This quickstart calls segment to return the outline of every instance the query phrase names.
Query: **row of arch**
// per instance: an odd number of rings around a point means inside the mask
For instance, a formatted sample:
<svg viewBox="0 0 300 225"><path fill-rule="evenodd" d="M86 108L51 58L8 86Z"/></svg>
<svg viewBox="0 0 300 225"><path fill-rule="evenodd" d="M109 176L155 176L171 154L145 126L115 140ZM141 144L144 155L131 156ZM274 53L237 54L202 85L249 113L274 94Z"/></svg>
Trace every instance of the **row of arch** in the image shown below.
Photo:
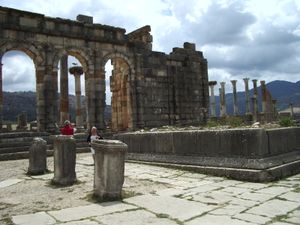
<svg viewBox="0 0 300 225"><path fill-rule="evenodd" d="M37 111L38 131L52 131L54 124L59 122L59 115L57 103L58 90L57 86L58 74L58 68L59 62L64 55L70 55L76 58L81 64L83 68L85 85L86 105L87 116L85 120L88 129L92 126L96 126L102 129L106 128L104 121L105 93L105 65L108 60L112 60L114 68L111 80L112 100L111 104L112 108L112 115L111 128L114 130L124 130L133 128L134 124L133 111L135 99L132 99L134 90L130 82L134 79L135 75L134 65L130 58L125 53L114 51L114 52L85 49L77 49L73 47L66 49L56 49L48 45L38 45L22 42L7 42L0 45L0 56L11 50L15 50L22 51L31 58L34 64L36 72Z"/></svg>

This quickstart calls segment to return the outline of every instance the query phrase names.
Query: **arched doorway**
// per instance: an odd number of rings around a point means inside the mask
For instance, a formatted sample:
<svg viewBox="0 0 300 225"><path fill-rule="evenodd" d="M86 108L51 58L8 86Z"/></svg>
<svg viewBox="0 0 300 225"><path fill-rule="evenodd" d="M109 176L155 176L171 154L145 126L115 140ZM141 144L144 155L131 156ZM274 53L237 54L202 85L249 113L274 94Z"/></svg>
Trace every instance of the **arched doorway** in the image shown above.
<svg viewBox="0 0 300 225"><path fill-rule="evenodd" d="M0 121L1 128L4 126L8 131L17 129L20 130L29 130L27 129L37 130L37 125L36 98L37 100L36 86L35 65L31 54L28 54L28 51L17 48L8 48L3 54L1 58L1 77L2 79L0 83L1 87L0 100L0 112L1 116ZM19 124L18 123L18 118L20 119ZM33 126L26 126L30 124Z"/></svg>
<svg viewBox="0 0 300 225"><path fill-rule="evenodd" d="M110 60L112 66L111 75L109 78L109 85L111 93L111 103L110 101L111 109L111 122L109 128L113 131L122 131L127 130L132 128L132 105L130 84L131 70L128 62L126 59L119 56L110 56L106 62ZM107 89L106 91L106 96L109 94ZM105 104L108 104L107 100ZM108 71L105 72L108 73Z"/></svg>
<svg viewBox="0 0 300 225"><path fill-rule="evenodd" d="M87 109L85 101L85 78L86 64L82 63L83 59L79 56L73 52L65 52L59 60L58 65L58 72L59 76L58 81L58 90L59 94L58 102L59 108L58 113L59 117L58 122L62 125L65 120L70 120L74 124L75 124L77 129L82 129L86 127Z"/></svg>

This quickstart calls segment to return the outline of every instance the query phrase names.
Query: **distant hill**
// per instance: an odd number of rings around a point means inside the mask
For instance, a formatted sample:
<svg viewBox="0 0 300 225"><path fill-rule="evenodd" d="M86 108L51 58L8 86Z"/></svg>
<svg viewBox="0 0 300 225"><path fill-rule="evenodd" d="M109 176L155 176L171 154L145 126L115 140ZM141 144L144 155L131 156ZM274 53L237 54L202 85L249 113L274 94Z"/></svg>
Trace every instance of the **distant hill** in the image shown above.
<svg viewBox="0 0 300 225"><path fill-rule="evenodd" d="M300 105L300 81L295 83L286 81L281 81L277 80L266 84L267 88L271 94L273 98L277 100L277 110L279 111L287 108L291 102L295 107ZM245 92L238 92L237 94L238 102L238 106L240 114L244 114L246 109ZM233 94L229 92L226 96L227 111L231 116L233 113ZM217 115L219 115L219 93L216 93L216 101ZM259 102L261 102L261 88L262 87L258 86L258 94ZM253 95L253 89L250 89L250 102ZM259 104L259 110L261 110L261 104ZM253 84L249 82L250 88Z"/></svg>
<svg viewBox="0 0 300 225"><path fill-rule="evenodd" d="M36 120L36 96L35 92L29 92L3 92L3 98L4 102L3 109L3 119L7 121L16 121L17 115L23 111L27 111L27 117L28 121ZM300 107L300 81L295 83L286 81L280 81L276 80L265 85L271 93L274 99L277 99L277 109L282 110L287 108L292 101L295 107ZM239 112L244 115L245 111L245 92L237 92ZM233 97L232 92L226 95L227 110L228 114L233 114ZM75 121L75 95L69 95L70 111L72 121ZM111 113L111 108L109 104L105 110L105 120L109 120ZM219 94L220 93L216 92L216 101L217 115L219 115ZM261 89L259 85L258 89L259 97L259 101L261 101ZM84 108L85 102L84 96L82 96L82 108ZM253 94L253 88L250 91L250 98ZM82 113L85 113L85 110L82 110ZM250 87L253 85L249 82ZM261 105L259 105L260 111L261 109Z"/></svg>
<svg viewBox="0 0 300 225"><path fill-rule="evenodd" d="M27 113L27 120L28 122L36 120L36 93L31 91L26 91L28 92L3 92L3 120L6 121L16 121L16 119L17 115L24 111ZM75 122L75 109L76 99L74 95L69 95L70 116L72 122ZM111 113L111 107L107 106L105 110L105 118L109 118ZM81 99L82 101L82 108L86 107L85 106L85 98L83 95ZM83 119L85 116L85 110L82 110L83 115ZM58 106L59 108L59 104L58 102Z"/></svg>

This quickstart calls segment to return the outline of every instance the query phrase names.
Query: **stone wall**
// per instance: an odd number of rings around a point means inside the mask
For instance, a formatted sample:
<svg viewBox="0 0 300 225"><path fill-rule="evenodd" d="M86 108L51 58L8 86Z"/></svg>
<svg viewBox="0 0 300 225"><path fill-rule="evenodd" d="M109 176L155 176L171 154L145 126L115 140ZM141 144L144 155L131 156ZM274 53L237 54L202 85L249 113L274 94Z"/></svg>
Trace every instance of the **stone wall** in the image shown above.
<svg viewBox="0 0 300 225"><path fill-rule="evenodd" d="M291 128L273 129L267 130L258 128L256 129L235 129L223 130L201 131L189 131L167 132L160 132L132 133L118 134L114 136L114 138L120 140L128 145L128 152L133 153L169 154L171 155L194 156L220 157L253 158L260 158L274 156L295 151L300 152L300 143L299 138L300 132L300 128Z"/></svg>
<svg viewBox="0 0 300 225"><path fill-rule="evenodd" d="M180 124L180 125L205 123L208 111L208 89L207 62L200 51L196 51L195 44L185 43L183 48L174 48L170 54L152 51L152 38L150 26L145 26L127 34L125 29L94 23L92 17L81 15L77 16L77 21L66 19L46 17L44 15L7 8L0 6L0 59L8 50L19 50L24 52L32 59L36 69L37 117L38 131L55 131L55 123L63 121L60 116L68 115L67 107L61 107L61 112L58 112L59 100L61 105L67 104L67 99L58 98L58 64L67 55L75 56L81 63L84 75L87 117L84 122L88 128L95 126L102 130L107 129L104 120L105 98L105 63L111 59L114 67L111 86L113 91L112 114L112 129L116 131L148 127L153 127L171 124ZM67 87L67 80L65 85L61 85L61 94L66 92L62 89Z"/></svg>

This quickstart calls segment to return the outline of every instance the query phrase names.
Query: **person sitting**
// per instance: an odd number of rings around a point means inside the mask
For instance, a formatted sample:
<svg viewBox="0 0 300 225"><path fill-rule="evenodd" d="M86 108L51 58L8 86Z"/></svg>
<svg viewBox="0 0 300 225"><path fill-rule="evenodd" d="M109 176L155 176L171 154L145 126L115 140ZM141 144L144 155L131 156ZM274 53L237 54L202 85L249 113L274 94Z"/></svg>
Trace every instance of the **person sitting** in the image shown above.
<svg viewBox="0 0 300 225"><path fill-rule="evenodd" d="M62 135L73 135L74 133L74 129L71 124L69 120L66 120L64 123L64 127L60 129Z"/></svg>

